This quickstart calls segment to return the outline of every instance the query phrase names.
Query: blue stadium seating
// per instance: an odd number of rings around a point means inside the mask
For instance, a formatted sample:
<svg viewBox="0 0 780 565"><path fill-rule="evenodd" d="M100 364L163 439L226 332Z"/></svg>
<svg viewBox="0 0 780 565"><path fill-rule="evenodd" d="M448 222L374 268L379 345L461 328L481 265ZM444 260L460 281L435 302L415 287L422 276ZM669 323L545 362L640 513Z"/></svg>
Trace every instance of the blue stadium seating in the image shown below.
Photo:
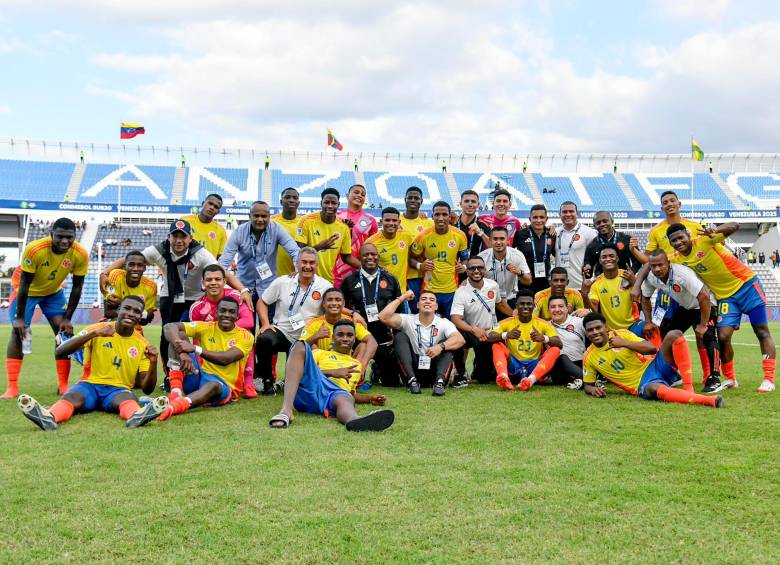
<svg viewBox="0 0 780 565"><path fill-rule="evenodd" d="M25 199L40 200L42 195L46 195L46 200L62 201L75 167L74 163L21 161L17 160L0 160L0 199L19 200Z"/></svg>
<svg viewBox="0 0 780 565"><path fill-rule="evenodd" d="M630 210L631 206L620 188L613 174L605 174L599 177L581 177L581 181L593 201L593 210L603 209L620 210ZM590 208L582 206L583 210Z"/></svg>
<svg viewBox="0 0 780 565"><path fill-rule="evenodd" d="M150 190L143 186L131 186L121 185L121 204L169 204L176 169L172 167L152 166L138 166L139 170L149 177L167 197L163 199L157 199ZM109 185L95 196L88 196L83 193L89 189L109 175L120 169L123 165L111 164L90 164L86 166L77 201L97 203L116 203L119 197L119 185ZM128 171L121 175L120 181L135 181L140 180L136 175Z"/></svg>
<svg viewBox="0 0 780 565"><path fill-rule="evenodd" d="M234 168L215 168L207 167L206 170L236 187L239 190L246 192L249 173L248 169L244 168L240 169ZM224 195L225 191L220 187L207 178L201 176L198 185L198 196L196 200L189 198L185 198L185 204L202 202L208 194L215 193ZM185 187L187 186L185 178Z"/></svg>
<svg viewBox="0 0 780 565"><path fill-rule="evenodd" d="M780 199L780 180L772 177L767 174L762 175L743 175L737 176L737 184L742 191L749 196L761 199ZM722 172L721 177L726 183L730 175ZM770 190L765 190L766 186Z"/></svg>

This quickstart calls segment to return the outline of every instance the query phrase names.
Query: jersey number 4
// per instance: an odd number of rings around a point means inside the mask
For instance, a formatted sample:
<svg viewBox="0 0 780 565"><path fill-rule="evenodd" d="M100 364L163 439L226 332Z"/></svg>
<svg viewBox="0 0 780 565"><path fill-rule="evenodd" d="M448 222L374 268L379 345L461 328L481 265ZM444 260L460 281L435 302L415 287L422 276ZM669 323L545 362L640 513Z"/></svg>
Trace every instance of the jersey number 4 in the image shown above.
<svg viewBox="0 0 780 565"><path fill-rule="evenodd" d="M121 368L122 364L122 359L117 355L115 355L112 362L112 365L118 370Z"/></svg>

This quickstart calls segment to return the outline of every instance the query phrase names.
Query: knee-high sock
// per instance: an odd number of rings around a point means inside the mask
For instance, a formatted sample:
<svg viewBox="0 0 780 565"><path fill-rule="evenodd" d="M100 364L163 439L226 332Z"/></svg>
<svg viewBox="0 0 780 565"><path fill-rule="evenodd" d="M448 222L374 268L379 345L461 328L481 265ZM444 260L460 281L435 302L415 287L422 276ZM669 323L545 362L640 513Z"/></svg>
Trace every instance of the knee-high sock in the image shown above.
<svg viewBox="0 0 780 565"><path fill-rule="evenodd" d="M672 354L678 370L682 378L684 389L689 392L693 392L692 377L692 363L687 342L683 335L673 342L672 347ZM660 351L658 354L663 355Z"/></svg>
<svg viewBox="0 0 780 565"><path fill-rule="evenodd" d="M723 376L727 379L736 380L735 372L734 367L734 361L732 360L721 364L721 368Z"/></svg>
<svg viewBox="0 0 780 565"><path fill-rule="evenodd" d="M49 411L53 416L56 422L59 423L69 420L74 412L74 407L72 403L67 400L61 399L49 408Z"/></svg>
<svg viewBox="0 0 780 565"><path fill-rule="evenodd" d="M130 399L122 402L119 406L119 414L122 419L127 420L136 412L140 409L140 407L136 400Z"/></svg>
<svg viewBox="0 0 780 565"><path fill-rule="evenodd" d="M59 394L63 394L67 391L69 378L71 367L71 360L69 359L57 359L55 360L58 382Z"/></svg>
<svg viewBox="0 0 780 565"><path fill-rule="evenodd" d="M535 382L542 382L544 378L554 366L561 353L561 349L557 347L551 347L544 352L539 362L531 373L532 380Z"/></svg>
<svg viewBox="0 0 780 565"><path fill-rule="evenodd" d="M776 359L764 359L762 362L762 367L765 379L771 382L775 382Z"/></svg>
<svg viewBox="0 0 780 565"><path fill-rule="evenodd" d="M499 342L492 345L492 350L493 362L497 376L497 381L500 379L508 379L508 359L509 353L507 348L504 343Z"/></svg>
<svg viewBox="0 0 780 565"><path fill-rule="evenodd" d="M182 371L175 369L171 369L168 376L169 378L169 384L171 391L177 389L182 390L183 386L184 375Z"/></svg>
<svg viewBox="0 0 780 565"><path fill-rule="evenodd" d="M714 407L716 407L717 397L698 394L685 390L681 390L663 385L658 388L656 395L658 398L666 402L689 404L694 403Z"/></svg>
<svg viewBox="0 0 780 565"><path fill-rule="evenodd" d="M706 348L702 347L703 348L697 348L702 368L702 382L706 381L706 378L710 375L712 370L709 358L709 353Z"/></svg>
<svg viewBox="0 0 780 565"><path fill-rule="evenodd" d="M14 398L19 395L18 383L23 361L24 360L20 359L6 358L7 378L7 389L3 395L4 398Z"/></svg>

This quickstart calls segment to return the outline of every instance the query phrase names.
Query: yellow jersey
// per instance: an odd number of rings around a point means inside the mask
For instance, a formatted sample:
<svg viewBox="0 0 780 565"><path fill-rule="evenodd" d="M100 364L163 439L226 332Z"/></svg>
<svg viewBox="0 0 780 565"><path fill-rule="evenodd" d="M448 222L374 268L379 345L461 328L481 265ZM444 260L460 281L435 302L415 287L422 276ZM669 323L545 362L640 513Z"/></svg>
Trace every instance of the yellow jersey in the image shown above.
<svg viewBox="0 0 780 565"><path fill-rule="evenodd" d="M340 254L351 255L351 230L343 221L337 218L330 225L321 220L320 211L305 216L300 220L296 232L295 240L299 243L313 247L318 243L329 238L335 234L340 234L335 247L331 249L318 251L318 275L333 284L336 262Z"/></svg>
<svg viewBox="0 0 780 565"><path fill-rule="evenodd" d="M192 229L192 236L194 240L198 242L216 258L222 254L227 243L227 232L215 219L208 223L201 222L197 214L192 214L181 218L189 222Z"/></svg>
<svg viewBox="0 0 780 565"><path fill-rule="evenodd" d="M599 373L618 387L635 395L645 370L655 356L646 356L627 348L610 348L608 341L601 348L591 344L584 354L583 361L583 382L590 384L594 384ZM622 329L609 332L610 336L615 335L631 342L640 342L644 340L627 330Z"/></svg>
<svg viewBox="0 0 780 565"><path fill-rule="evenodd" d="M74 242L71 248L63 254L55 254L52 250L52 238L48 236L29 243L24 249L21 262L22 271L35 275L29 287L28 296L34 297L49 296L59 291L64 281L70 273L76 276L86 276L88 264L88 252L80 243Z"/></svg>
<svg viewBox="0 0 780 565"><path fill-rule="evenodd" d="M399 233L403 232L412 236L412 242L421 234L428 229L434 229L434 223L432 219L418 217L414 219L406 219L402 213L400 217L400 222ZM422 277L423 275L420 271L408 266L407 279L414 279Z"/></svg>
<svg viewBox="0 0 780 565"><path fill-rule="evenodd" d="M330 350L332 344L333 330L333 325L328 322L323 315L311 320L305 327L299 339L304 341L313 335L317 333L323 324L327 326L330 331L330 337L318 339L316 345L317 349ZM361 324L357 323L355 326L355 333L356 341L355 346L366 338L369 334L368 330ZM351 320L350 316L343 314L342 319Z"/></svg>
<svg viewBox="0 0 780 565"><path fill-rule="evenodd" d="M671 262L689 266L696 274L712 291L716 298L720 300L730 297L740 290L745 283L755 277L753 271L745 265L724 246L725 236L721 233L712 238L706 236L692 237L692 249L690 254L685 256L675 251L669 258Z"/></svg>
<svg viewBox="0 0 780 565"><path fill-rule="evenodd" d="M126 279L126 270L122 269L114 269L109 273L107 291L104 295L104 298L110 295L116 296L121 300L131 295L139 296L144 299L144 307L147 311L156 309L157 291L156 283L142 275L138 286L132 288L128 286Z"/></svg>
<svg viewBox="0 0 780 565"><path fill-rule="evenodd" d="M631 299L631 287L622 288L623 279L622 275L622 268L614 279L608 279L604 274L597 276L592 285L588 296L590 300L598 303L600 307L598 308L606 320L608 328L612 330L626 329L639 320L639 311Z"/></svg>
<svg viewBox="0 0 780 565"><path fill-rule="evenodd" d="M541 357L543 350L543 343L534 341L530 337L532 329L536 329L540 334L551 337L557 337L557 333L554 327L548 322L540 318L533 318L528 322L522 322L515 316L502 320L492 331L499 334L510 331L516 328L520 333L519 339L507 339L506 344L512 357L522 361L534 360Z"/></svg>
<svg viewBox="0 0 780 565"><path fill-rule="evenodd" d="M534 298L534 305L533 316L548 320L552 318L548 307L552 289L549 286L548 288L537 292ZM573 306L575 310L585 308L584 303L580 292L574 289L566 288L564 294L566 300L569 305Z"/></svg>
<svg viewBox="0 0 780 565"><path fill-rule="evenodd" d="M458 285L458 281L455 267L460 255L467 251L468 243L463 231L451 226L445 234L438 234L434 227L424 231L417 237L412 245L413 254L421 256L426 259L432 259L435 266L428 281L427 277L423 289L436 293L454 293Z"/></svg>
<svg viewBox="0 0 780 565"><path fill-rule="evenodd" d="M332 351L318 349L312 352L316 364L322 371L349 367L356 364L355 372L350 373L350 379L328 378L334 384L351 393L355 391L360 380L362 369L362 364L356 359L347 355Z"/></svg>
<svg viewBox="0 0 780 565"><path fill-rule="evenodd" d="M131 336L124 337L115 332L111 337L96 337L84 344L84 360L82 380L92 384L114 386L129 389L134 388L138 374L149 370L150 362L146 354L146 349L149 343L141 333L134 331ZM83 335L107 325L113 325L115 322L100 322L86 327L79 335Z"/></svg>
<svg viewBox="0 0 780 565"><path fill-rule="evenodd" d="M233 347L240 349L243 354L242 359L226 366L216 364L201 358L201 369L205 372L216 376L223 380L234 392L242 390L244 369L250 352L254 343L252 334L246 330L237 326L231 332L223 332L219 327L217 322L186 322L184 328L187 336L198 340L200 346L209 351L226 351Z"/></svg>
<svg viewBox="0 0 780 565"><path fill-rule="evenodd" d="M415 239L410 233L398 231L393 239L388 239L381 230L368 238L365 243L370 243L376 246L379 256L379 266L387 271L395 277L398 281L400 286L401 294L405 293L407 289L406 285L407 277L409 251Z"/></svg>
<svg viewBox="0 0 780 565"><path fill-rule="evenodd" d="M648 242L646 250L649 252L659 248L665 251L669 255L675 251L669 242L666 232L668 228L671 224L667 220L663 220L654 226L648 233ZM702 223L682 218L680 222L685 226L690 233L692 238L697 237L698 230L702 227Z"/></svg>
<svg viewBox="0 0 780 565"><path fill-rule="evenodd" d="M277 249L277 276L282 276L291 274L297 270L290 256L284 248L280 245ZM297 228L301 218L297 217L288 220L284 218L282 214L272 215L271 220L278 224L294 239L296 240Z"/></svg>

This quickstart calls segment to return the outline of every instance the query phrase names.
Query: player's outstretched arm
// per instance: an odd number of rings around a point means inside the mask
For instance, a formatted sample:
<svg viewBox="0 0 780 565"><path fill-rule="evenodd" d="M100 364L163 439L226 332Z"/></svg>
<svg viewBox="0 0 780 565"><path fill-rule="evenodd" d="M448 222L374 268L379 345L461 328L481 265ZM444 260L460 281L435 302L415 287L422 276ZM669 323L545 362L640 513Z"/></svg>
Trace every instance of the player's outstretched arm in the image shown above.
<svg viewBox="0 0 780 565"><path fill-rule="evenodd" d="M74 275L73 277L71 290L64 318L60 325L60 331L64 331L69 334L73 334L73 328L71 322L72 317L76 310L81 299L81 298L85 277L83 276Z"/></svg>
<svg viewBox="0 0 780 565"><path fill-rule="evenodd" d="M600 387L596 386L592 384L585 383L583 389L585 394L599 398L606 397L606 390Z"/></svg>
<svg viewBox="0 0 780 565"><path fill-rule="evenodd" d="M252 303L252 294L250 290L244 286L240 280L233 273L226 272L226 281L231 287L240 292L241 302L253 311L254 311L254 306Z"/></svg>
<svg viewBox="0 0 780 565"><path fill-rule="evenodd" d="M108 324L96 329L92 330L88 332L80 334L66 341L56 348L55 355L59 357L65 357L79 350L87 343L96 337L109 337L115 333L115 329L113 324Z"/></svg>
<svg viewBox="0 0 780 565"><path fill-rule="evenodd" d="M645 263L637 273L636 272L635 279L631 291L631 298L633 302L638 302L641 297L641 288L642 284L647 277L650 271L650 267L649 263Z"/></svg>
<svg viewBox="0 0 780 565"><path fill-rule="evenodd" d="M232 347L226 351L214 351L203 349L200 354L201 358L221 366L226 366L239 361L244 357L244 353L237 347Z"/></svg>
<svg viewBox="0 0 780 565"><path fill-rule="evenodd" d="M125 258L121 257L103 269L103 273L100 275L104 274L108 276L112 270L119 269L123 269L125 265Z"/></svg>
<svg viewBox="0 0 780 565"><path fill-rule="evenodd" d="M359 348L360 350L356 357L361 363L364 368L365 369L374 356L378 347L378 344L376 340L372 335L368 334L361 343L362 347Z"/></svg>
<svg viewBox="0 0 780 565"><path fill-rule="evenodd" d="M12 320L13 330L17 335L18 339L22 340L25 329L25 323L24 316L28 299L29 288L34 278L34 273L29 273L22 270L20 280L20 284L16 300L16 312L12 313L13 318Z"/></svg>
<svg viewBox="0 0 780 565"><path fill-rule="evenodd" d="M408 289L406 293L390 302L378 315L380 321L385 325L393 329L400 329L401 325L401 317L396 312L397 308L404 302L414 298L414 292Z"/></svg>

